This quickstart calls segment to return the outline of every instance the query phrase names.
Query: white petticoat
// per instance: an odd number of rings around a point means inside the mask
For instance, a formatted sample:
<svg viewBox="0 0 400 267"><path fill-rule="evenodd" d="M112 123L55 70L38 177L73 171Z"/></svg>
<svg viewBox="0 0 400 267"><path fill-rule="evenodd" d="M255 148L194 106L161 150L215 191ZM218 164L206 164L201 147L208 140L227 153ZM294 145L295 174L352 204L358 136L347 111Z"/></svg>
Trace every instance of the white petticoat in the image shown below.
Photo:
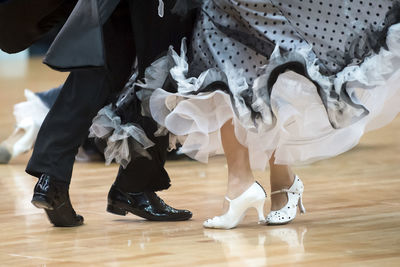
<svg viewBox="0 0 400 267"><path fill-rule="evenodd" d="M182 152L193 158L202 162L207 162L209 156L223 153L220 133L220 129L228 120L233 119L235 133L239 142L248 148L252 169L265 169L269 159L274 151L276 164L301 164L335 156L348 150L355 146L365 132L381 127L392 121L400 111L400 48L399 40L400 25L396 24L390 28L387 39L389 50L383 50L367 59L361 65L348 67L338 74L335 82L342 83L347 82L346 91L368 110L369 114L356 122L339 129L333 128L328 117L327 109L323 104L315 86L308 78L291 71L281 74L274 85L269 100L270 106L257 106L256 100L252 106L263 116L255 122L250 119L251 111L247 112L240 93L247 88L240 85L240 70L234 70L228 64L224 71L232 96L222 91L192 94L201 87L203 76L211 76L217 73L204 73L198 78L186 79L187 67L175 54L176 67L171 69L170 73L178 85L178 93L169 93L161 89L156 89L152 94L150 100L150 109L152 117L172 134L170 147L174 147L176 141L182 144ZM316 77L311 65L307 68L311 78L323 83L324 77ZM214 72L211 68L208 72Z"/></svg>

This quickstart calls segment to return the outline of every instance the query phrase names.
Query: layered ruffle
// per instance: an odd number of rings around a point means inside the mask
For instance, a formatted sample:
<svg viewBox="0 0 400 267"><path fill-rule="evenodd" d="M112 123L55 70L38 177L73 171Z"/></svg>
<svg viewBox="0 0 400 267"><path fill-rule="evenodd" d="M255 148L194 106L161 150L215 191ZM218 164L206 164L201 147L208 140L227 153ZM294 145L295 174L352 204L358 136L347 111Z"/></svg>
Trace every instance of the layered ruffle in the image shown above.
<svg viewBox="0 0 400 267"><path fill-rule="evenodd" d="M333 76L325 76L320 73L316 58L310 50L305 49L283 54L276 47L268 65L261 68L261 76L255 80L252 86L248 85L240 70L226 62L223 68L212 68L203 72L197 77L186 77L190 71L183 48L180 55L170 49L168 55L149 68L147 72L152 78L161 72L173 79L177 86L177 93L170 93L160 88L164 81L158 81L158 86L143 85L150 97L149 104L151 115L160 125L160 133L164 127L172 134L171 147L177 142L182 143L182 151L195 159L206 162L209 156L222 152L220 129L226 122L232 119L236 136L240 143L248 147L252 169L264 169L272 153L275 152L276 164L300 164L334 156L344 152L355 146L365 131L381 127L391 121L399 112L400 59L400 24L389 27L386 41L387 49L381 48L378 53L365 58L361 64L347 67ZM158 68L167 66L168 70Z"/></svg>
<svg viewBox="0 0 400 267"><path fill-rule="evenodd" d="M154 145L154 144L146 135L143 129L139 126L132 123L122 124L120 117L115 114L111 104L101 109L93 120L92 125L90 128L90 132L89 137L98 138L107 140L107 146L104 151L105 161L108 166L113 160L125 168L132 159L141 156L151 158L150 154L145 150L148 148Z"/></svg>

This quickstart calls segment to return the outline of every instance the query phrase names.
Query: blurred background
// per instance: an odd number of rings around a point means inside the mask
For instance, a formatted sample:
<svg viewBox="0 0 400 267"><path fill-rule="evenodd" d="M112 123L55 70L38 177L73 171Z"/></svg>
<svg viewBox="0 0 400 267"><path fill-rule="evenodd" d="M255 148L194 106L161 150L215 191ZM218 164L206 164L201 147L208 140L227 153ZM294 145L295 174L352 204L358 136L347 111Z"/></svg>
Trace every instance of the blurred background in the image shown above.
<svg viewBox="0 0 400 267"><path fill-rule="evenodd" d="M35 42L32 46L25 50L19 53L13 54L8 54L0 50L0 75L3 77L22 77L26 75L28 63L29 58L38 57L43 57L57 34L59 28L51 31L44 37L39 41Z"/></svg>

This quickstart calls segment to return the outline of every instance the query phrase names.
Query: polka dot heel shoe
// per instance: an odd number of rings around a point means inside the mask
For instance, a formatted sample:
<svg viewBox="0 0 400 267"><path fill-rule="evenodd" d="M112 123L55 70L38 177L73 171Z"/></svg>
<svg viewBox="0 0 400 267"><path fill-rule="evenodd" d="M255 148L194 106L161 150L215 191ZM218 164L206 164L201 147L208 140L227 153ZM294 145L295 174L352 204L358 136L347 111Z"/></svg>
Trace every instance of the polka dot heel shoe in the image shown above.
<svg viewBox="0 0 400 267"><path fill-rule="evenodd" d="M272 192L271 195L282 193L286 193L288 200L287 204L281 209L276 211L271 211L268 215L266 221L267 225L277 225L286 224L292 221L296 217L297 211L297 206L301 213L306 213L305 209L302 203L302 195L304 190L304 186L300 178L296 175L294 181L292 185L289 189L284 189Z"/></svg>

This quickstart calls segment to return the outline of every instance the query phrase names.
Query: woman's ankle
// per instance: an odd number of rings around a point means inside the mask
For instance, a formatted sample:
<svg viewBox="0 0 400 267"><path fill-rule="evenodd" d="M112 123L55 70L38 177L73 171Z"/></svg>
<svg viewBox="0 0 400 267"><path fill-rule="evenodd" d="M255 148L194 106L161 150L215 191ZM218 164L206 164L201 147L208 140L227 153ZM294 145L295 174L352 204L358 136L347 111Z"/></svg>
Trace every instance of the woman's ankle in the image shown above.
<svg viewBox="0 0 400 267"><path fill-rule="evenodd" d="M271 190L272 192L286 188L287 189L293 184L295 176L294 172L293 172L288 166L286 170L271 171L270 174L270 180Z"/></svg>
<svg viewBox="0 0 400 267"><path fill-rule="evenodd" d="M275 168L275 170L272 170L270 174L270 178L271 192L278 191L282 189L289 189L292 185L294 181L295 175L293 171L287 166L280 166L280 168ZM287 194L283 193L279 193L271 196L271 211L278 210L284 207L288 201Z"/></svg>
<svg viewBox="0 0 400 267"><path fill-rule="evenodd" d="M226 196L230 199L234 199L241 195L244 192L253 184L254 184L255 180L252 174L240 177L230 176L228 180L228 184Z"/></svg>

